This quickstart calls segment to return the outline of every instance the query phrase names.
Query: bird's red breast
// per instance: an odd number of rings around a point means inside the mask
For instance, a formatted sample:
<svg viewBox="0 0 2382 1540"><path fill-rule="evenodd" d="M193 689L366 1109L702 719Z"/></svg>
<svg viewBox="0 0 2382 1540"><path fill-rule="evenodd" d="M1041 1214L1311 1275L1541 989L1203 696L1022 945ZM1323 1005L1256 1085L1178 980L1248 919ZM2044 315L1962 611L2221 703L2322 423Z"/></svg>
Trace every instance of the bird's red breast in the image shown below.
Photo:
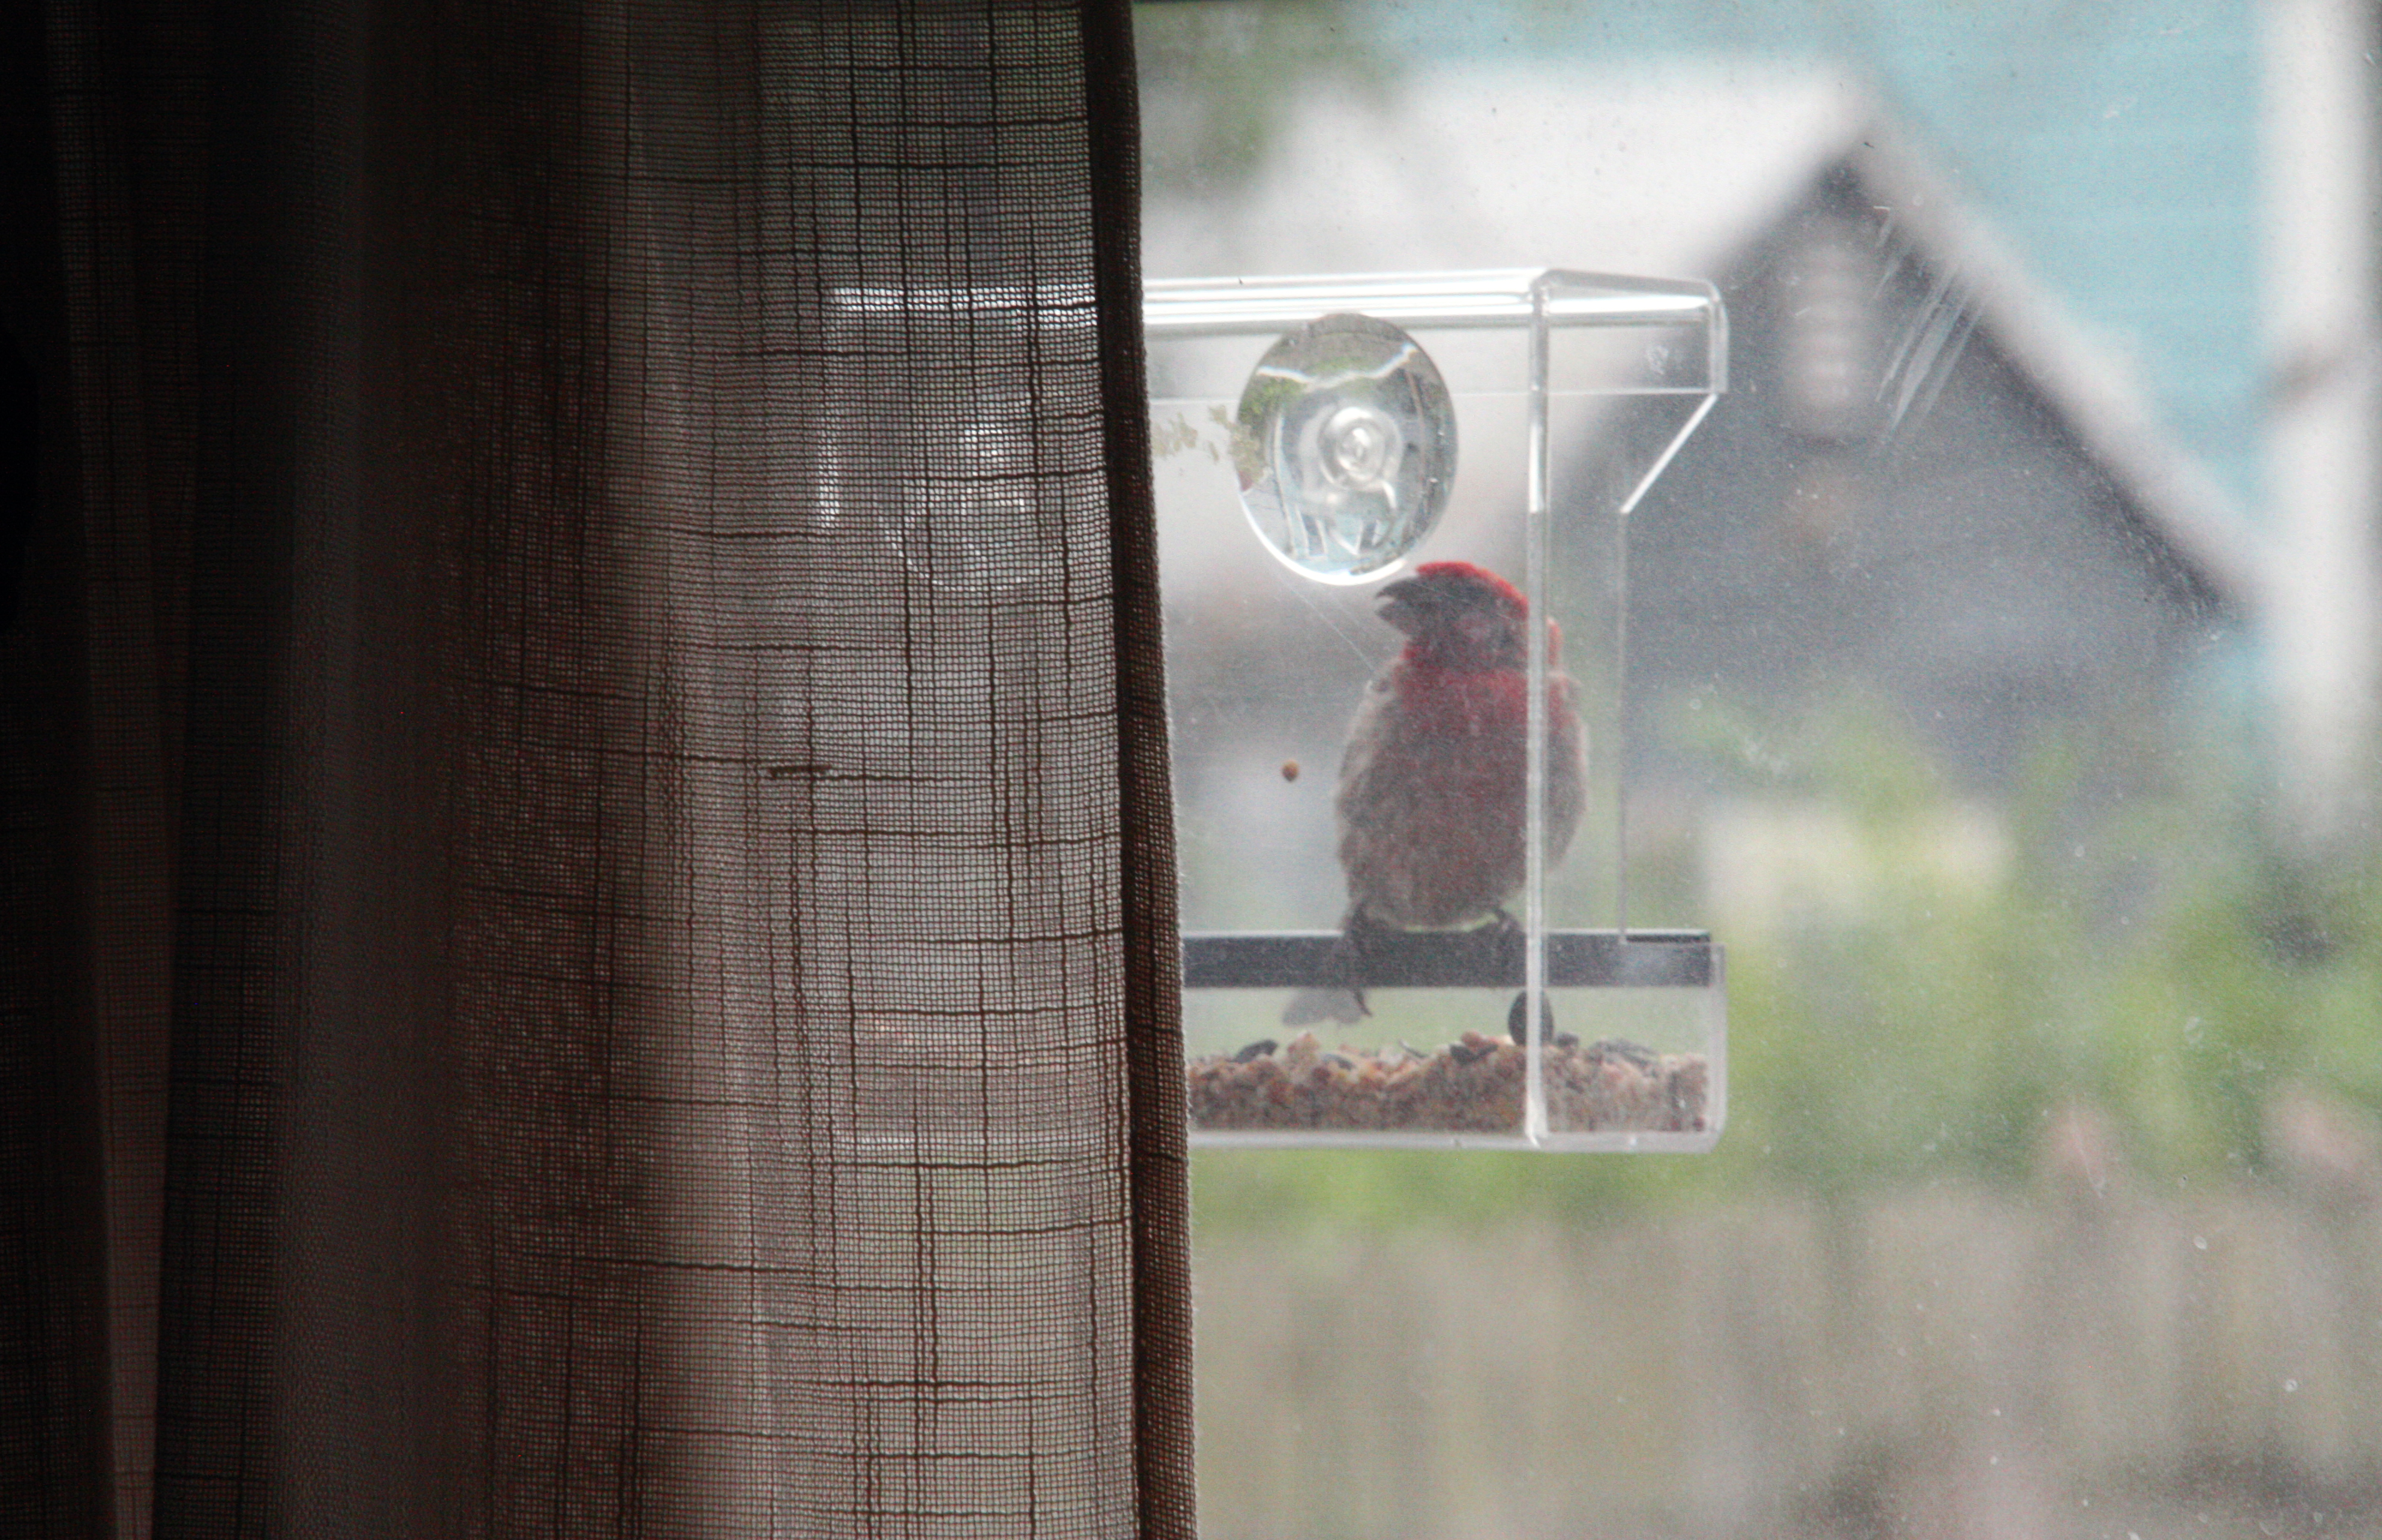
<svg viewBox="0 0 2382 1540"><path fill-rule="evenodd" d="M1450 928L1485 921L1519 889L1525 874L1528 687L1524 660L1529 609L1523 596L1502 578L1467 562L1436 562L1381 591L1381 617L1410 637L1406 650L1369 688L1350 730L1337 800L1341 861L1347 877L1352 913L1401 928ZM1547 834L1549 860L1559 859L1577 825L1584 790L1584 737L1569 679L1558 674L1548 677Z"/></svg>

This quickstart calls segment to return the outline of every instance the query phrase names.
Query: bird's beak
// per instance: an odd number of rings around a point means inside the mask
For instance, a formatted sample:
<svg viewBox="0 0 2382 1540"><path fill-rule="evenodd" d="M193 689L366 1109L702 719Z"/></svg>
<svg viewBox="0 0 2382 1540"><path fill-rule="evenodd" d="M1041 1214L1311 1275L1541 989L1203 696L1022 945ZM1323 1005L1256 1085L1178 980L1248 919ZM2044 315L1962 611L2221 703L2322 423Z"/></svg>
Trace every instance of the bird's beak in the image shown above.
<svg viewBox="0 0 2382 1540"><path fill-rule="evenodd" d="M1408 577L1388 583L1375 596L1377 614L1386 623L1403 632L1413 634L1427 606L1426 585L1417 579Z"/></svg>

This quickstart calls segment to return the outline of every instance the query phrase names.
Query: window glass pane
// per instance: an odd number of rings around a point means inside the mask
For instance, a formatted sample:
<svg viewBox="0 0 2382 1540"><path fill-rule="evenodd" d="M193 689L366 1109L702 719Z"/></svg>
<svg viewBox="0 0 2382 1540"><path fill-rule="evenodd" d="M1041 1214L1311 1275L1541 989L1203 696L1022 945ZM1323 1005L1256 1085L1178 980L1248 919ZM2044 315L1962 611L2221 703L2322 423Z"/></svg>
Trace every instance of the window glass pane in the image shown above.
<svg viewBox="0 0 2382 1540"><path fill-rule="evenodd" d="M1138 7L1146 141L1146 266L1153 280L1561 268L1715 285L1729 316L1728 391L1628 518L1626 662L1584 639L1576 669L1613 707L1589 726L1588 818L1617 804L1617 869L1573 856L1549 873L1549 902L1627 911L1630 924L1711 932L1728 952L1728 1128L1708 1155L1208 1149L1195 1166L1202 1528L1209 1535L2382 1534L2382 913L2372 874L2374 692L2373 18L2349 0L1958 4L1894 0L1647 0L1627 4L1154 4ZM1232 838L1185 857L1247 875L1280 927L1331 930L1344 901L1329 819L1338 746L1325 739L1246 787ZM1388 653L1367 588L1313 582L1259 553L1270 602L1301 605L1336 651L1272 664L1339 671L1351 695ZM1631 461L1626 413L1555 417L1556 479ZM1520 497L1518 469L1485 442L1449 506ZM1615 584L1557 526L1550 605ZM1262 691L1271 678L1189 659L1179 678ZM1599 1005L1557 996L1558 1025L1597 1036ZM1170 605L1208 602L1188 566L1168 570ZM1307 824L1267 811L1295 783Z"/></svg>

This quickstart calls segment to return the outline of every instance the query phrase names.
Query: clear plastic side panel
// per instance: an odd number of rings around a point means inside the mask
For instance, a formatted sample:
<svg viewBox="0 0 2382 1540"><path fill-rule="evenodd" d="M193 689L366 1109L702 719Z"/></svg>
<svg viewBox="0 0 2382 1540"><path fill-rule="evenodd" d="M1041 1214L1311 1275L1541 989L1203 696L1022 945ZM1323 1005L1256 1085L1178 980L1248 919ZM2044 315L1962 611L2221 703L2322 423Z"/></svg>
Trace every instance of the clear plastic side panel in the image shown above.
<svg viewBox="0 0 2382 1540"><path fill-rule="evenodd" d="M1645 332L1631 348L1536 352L1526 273L1467 313L1381 290L1312 291L1234 311L1229 293L1192 328L1150 327L1153 436L1166 607L1185 952L1186 1071L1194 1137L1206 1143L1690 1146L1717 1129L1718 959L1702 941L1658 941L1630 973L1631 947L1609 934L1621 891L1617 763L1597 740L1596 716L1615 714L1621 674L1612 541L1624 493L1546 514L1543 481L1533 483L1534 413L1590 435L1617 424L1616 408L1650 399L1648 348L1679 327L1556 326L1550 331ZM1548 1006L1534 1039L1525 1001L1534 978ZM1531 620L1549 616L1562 634L1533 642Z"/></svg>
<svg viewBox="0 0 2382 1540"><path fill-rule="evenodd" d="M1632 603L1662 603L1662 595L1638 590L1628 560L1629 512L1688 440L1725 383L1724 323L1716 308L1688 318L1621 326L1553 324L1547 335L1547 445L1541 571L1548 613L1554 618L1552 697L1572 701L1589 743L1583 787L1575 797L1555 772L1545 780L1544 972L1550 1007L1542 1067L1544 1148L1702 1151L1717 1140L1725 1106L1725 983L1720 950L1704 933L1634 926L1630 894L1650 835L1660 837L1662 788L1636 783L1625 726L1630 660L1627 619Z"/></svg>

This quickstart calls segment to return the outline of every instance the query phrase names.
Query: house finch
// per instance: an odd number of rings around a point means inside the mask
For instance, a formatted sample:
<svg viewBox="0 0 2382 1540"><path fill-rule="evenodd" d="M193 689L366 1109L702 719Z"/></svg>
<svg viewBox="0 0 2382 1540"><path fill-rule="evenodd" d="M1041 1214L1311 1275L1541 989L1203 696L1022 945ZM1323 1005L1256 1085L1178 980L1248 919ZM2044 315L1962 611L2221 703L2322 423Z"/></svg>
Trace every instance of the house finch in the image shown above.
<svg viewBox="0 0 2382 1540"><path fill-rule="evenodd" d="M1468 562L1429 563L1380 591L1380 616L1410 639L1400 655L1369 683L1350 727L1335 802L1341 861L1350 899L1344 925L1352 966L1383 931L1469 929L1490 922L1513 926L1503 906L1520 889L1526 871L1527 601L1509 582ZM1585 736L1571 679L1557 671L1559 630L1548 623L1545 835L1548 863L1560 860L1576 831L1585 798ZM1306 992L1294 1000L1286 1021L1352 1020L1365 1012L1361 989Z"/></svg>

